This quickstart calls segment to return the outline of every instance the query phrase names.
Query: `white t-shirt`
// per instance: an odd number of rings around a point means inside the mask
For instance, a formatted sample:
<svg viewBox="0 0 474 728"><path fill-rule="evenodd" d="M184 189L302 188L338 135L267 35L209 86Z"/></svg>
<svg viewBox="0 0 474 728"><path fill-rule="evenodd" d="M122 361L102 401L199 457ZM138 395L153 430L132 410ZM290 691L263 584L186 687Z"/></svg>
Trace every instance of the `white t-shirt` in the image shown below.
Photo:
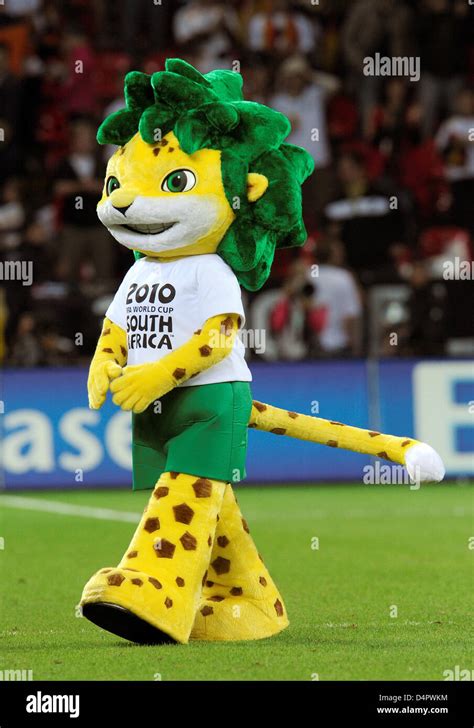
<svg viewBox="0 0 474 728"><path fill-rule="evenodd" d="M286 141L292 144L305 148L313 157L316 167L326 167L331 161L330 147L328 142L325 105L326 90L321 86L316 84L309 84L297 97L282 92L273 96L271 106L287 116L294 117L298 119ZM312 138L315 129L318 135L316 139Z"/></svg>
<svg viewBox="0 0 474 728"><path fill-rule="evenodd" d="M327 264L319 264L318 276L314 278L309 275L308 279L316 286L315 301L318 305L326 307L328 316L326 325L319 335L320 344L325 351L329 352L346 347L349 342L344 325L346 319L359 316L361 312L361 304L359 294L352 274L348 270Z"/></svg>
<svg viewBox="0 0 474 728"><path fill-rule="evenodd" d="M231 269L217 253L185 257L168 262L158 261L150 257L140 258L128 271L106 313L107 318L127 332L128 364L133 365L157 361L189 341L196 330L202 328L206 320L219 314L232 313L239 315L243 326L245 319L239 283ZM246 349L238 336L230 353L219 363L185 382L180 386L190 386L231 381L251 381L252 377L244 357Z"/></svg>

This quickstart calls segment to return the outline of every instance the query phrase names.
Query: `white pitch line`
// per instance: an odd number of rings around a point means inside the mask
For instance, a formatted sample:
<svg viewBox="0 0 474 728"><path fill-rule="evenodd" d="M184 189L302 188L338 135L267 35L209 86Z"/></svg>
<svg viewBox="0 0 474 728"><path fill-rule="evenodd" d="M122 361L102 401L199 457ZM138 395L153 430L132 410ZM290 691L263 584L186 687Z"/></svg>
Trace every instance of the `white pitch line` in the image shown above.
<svg viewBox="0 0 474 728"><path fill-rule="evenodd" d="M0 497L0 506L4 506L18 509L47 512L62 515L76 516L101 520L105 520L121 522L128 522L136 524L140 518L139 513L102 508L83 506L48 500L41 500L28 497L4 495Z"/></svg>

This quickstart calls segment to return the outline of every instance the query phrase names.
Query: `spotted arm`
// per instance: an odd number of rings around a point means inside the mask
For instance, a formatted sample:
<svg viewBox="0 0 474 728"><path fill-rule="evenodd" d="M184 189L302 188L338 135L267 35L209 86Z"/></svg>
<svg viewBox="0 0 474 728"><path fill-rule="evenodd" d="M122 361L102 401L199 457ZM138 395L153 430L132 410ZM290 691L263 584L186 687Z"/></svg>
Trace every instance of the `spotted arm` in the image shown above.
<svg viewBox="0 0 474 728"><path fill-rule="evenodd" d="M105 401L110 382L122 373L122 368L127 362L127 347L126 332L107 318L105 318L94 356L91 362L87 385L89 404L90 409L99 409Z"/></svg>
<svg viewBox="0 0 474 728"><path fill-rule="evenodd" d="M234 345L239 325L239 315L224 313L209 319L193 335L190 340L158 361L134 366L129 366L124 369L121 376L114 380L110 386L114 403L124 410L131 410L135 413L141 413L154 401L198 374L217 364L229 355Z"/></svg>

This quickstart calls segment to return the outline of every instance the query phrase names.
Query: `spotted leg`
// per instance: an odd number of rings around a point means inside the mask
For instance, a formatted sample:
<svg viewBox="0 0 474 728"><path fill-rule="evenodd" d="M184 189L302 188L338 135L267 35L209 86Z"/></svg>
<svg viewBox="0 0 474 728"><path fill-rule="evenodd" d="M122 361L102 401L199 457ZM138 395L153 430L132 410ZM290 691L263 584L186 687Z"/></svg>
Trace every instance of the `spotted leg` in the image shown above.
<svg viewBox="0 0 474 728"><path fill-rule="evenodd" d="M225 482L179 473L164 473L159 479L128 549L117 567L101 568L85 586L81 601L83 615L99 626L126 639L139 643L188 642L206 576L219 513L225 488Z"/></svg>
<svg viewBox="0 0 474 728"><path fill-rule="evenodd" d="M248 526L241 513L231 486L227 483L221 508L207 577L191 635L191 639L217 641L253 640L268 637L281 631L288 625L288 621L283 601L250 536Z"/></svg>

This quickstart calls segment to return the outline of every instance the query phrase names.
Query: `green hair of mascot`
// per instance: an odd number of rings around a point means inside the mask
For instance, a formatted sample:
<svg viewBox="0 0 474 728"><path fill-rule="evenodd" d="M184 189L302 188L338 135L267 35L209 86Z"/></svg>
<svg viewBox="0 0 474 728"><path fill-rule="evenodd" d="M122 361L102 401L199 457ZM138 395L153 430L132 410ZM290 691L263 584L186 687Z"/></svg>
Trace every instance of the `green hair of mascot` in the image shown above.
<svg viewBox="0 0 474 728"><path fill-rule="evenodd" d="M236 216L219 245L217 252L232 269L243 287L253 291L260 289L268 278L276 249L303 245L307 236L302 217L301 185L314 169L313 159L305 149L283 142L292 129L288 118L279 112L259 103L243 100L243 79L239 73L227 70L216 70L204 75L182 59L166 59L165 70L150 75L133 70L125 78L125 97L126 107L108 116L98 130L97 139L100 144L125 145L138 131L146 143L154 144L169 132L173 131L183 151L189 155L203 148L220 150L222 179L227 199ZM264 175L270 180L265 194L254 203L247 200L247 175L252 172Z"/></svg>

